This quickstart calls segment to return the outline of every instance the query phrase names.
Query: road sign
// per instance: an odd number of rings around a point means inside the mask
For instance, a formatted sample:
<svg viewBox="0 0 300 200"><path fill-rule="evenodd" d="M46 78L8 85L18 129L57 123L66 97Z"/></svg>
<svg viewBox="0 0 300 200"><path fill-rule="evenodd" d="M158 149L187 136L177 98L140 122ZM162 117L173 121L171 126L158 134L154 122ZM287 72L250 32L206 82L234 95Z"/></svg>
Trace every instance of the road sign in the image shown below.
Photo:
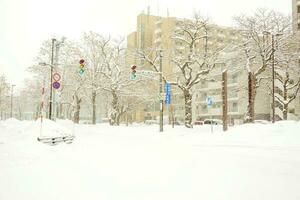
<svg viewBox="0 0 300 200"><path fill-rule="evenodd" d="M54 73L52 77L55 82L58 82L61 78L60 74L56 73Z"/></svg>
<svg viewBox="0 0 300 200"><path fill-rule="evenodd" d="M208 107L212 106L213 102L212 103L212 98L211 97L207 97L206 100L207 106L210 106Z"/></svg>
<svg viewBox="0 0 300 200"><path fill-rule="evenodd" d="M165 86L165 94L166 92L165 97L165 104L169 105L171 102L171 87L170 83L166 83Z"/></svg>
<svg viewBox="0 0 300 200"><path fill-rule="evenodd" d="M59 89L60 87L60 83L58 82L54 82L52 85L53 88L55 89Z"/></svg>
<svg viewBox="0 0 300 200"><path fill-rule="evenodd" d="M169 105L171 102L171 97L170 93L168 94L166 94L165 99L165 104Z"/></svg>
<svg viewBox="0 0 300 200"><path fill-rule="evenodd" d="M171 91L171 87L170 83L166 83L165 86L165 91L166 93L170 93Z"/></svg>

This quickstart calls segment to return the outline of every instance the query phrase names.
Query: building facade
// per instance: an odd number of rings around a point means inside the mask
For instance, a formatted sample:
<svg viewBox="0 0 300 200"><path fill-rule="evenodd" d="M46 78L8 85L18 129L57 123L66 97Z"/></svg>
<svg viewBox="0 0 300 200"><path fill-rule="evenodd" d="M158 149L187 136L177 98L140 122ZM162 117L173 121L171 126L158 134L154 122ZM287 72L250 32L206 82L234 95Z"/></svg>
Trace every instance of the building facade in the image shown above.
<svg viewBox="0 0 300 200"><path fill-rule="evenodd" d="M294 32L299 34L300 32L300 0L292 0L292 12L293 28Z"/></svg>
<svg viewBox="0 0 300 200"><path fill-rule="evenodd" d="M222 71L226 68L228 72L228 111L230 122L234 124L242 123L247 110L248 100L248 91L247 84L248 76L247 72L241 64L236 61L227 58L231 62L216 64L215 69L211 71L209 76L216 81L202 81L193 88L193 100L192 105L193 109L193 121L198 120L203 120L212 117L218 119L222 119L222 84L221 79ZM150 69L151 67L144 60L131 56L133 51L137 49L145 50L147 49L159 49L163 50L163 55L162 64L164 76L170 81L176 81L177 75L181 73L179 68L172 62L172 56L180 54L185 54L187 49L184 45L173 38L174 31L184 20L173 17L165 17L153 16L149 14L140 14L137 18L137 27L136 31L128 35L127 40L127 47L128 53L126 61L128 65L133 64L140 66L144 69ZM210 23L209 28L208 45L214 50L226 45L240 42L243 38L235 29L228 27L221 27ZM257 91L255 99L255 119L271 120L271 98L269 85L265 84L261 84ZM158 101L154 102L152 101L142 105L136 112L135 121L141 122L147 119L158 119L159 109ZM181 90L174 86L172 88L172 102L173 110L176 121L184 122L184 98ZM211 97L213 101L213 107L207 107L206 102L206 97ZM165 107L164 115L169 115L169 107ZM294 10L295 4L299 4L299 12L300 10L300 2L294 0L293 8ZM291 118L297 118L297 115L291 113ZM237 58L240 55L230 55ZM291 112L294 112L295 108L291 108ZM158 84L155 86L158 92ZM280 114L278 110L278 116L280 119ZM271 73L268 70L264 73ZM200 48L196 51L201 52Z"/></svg>

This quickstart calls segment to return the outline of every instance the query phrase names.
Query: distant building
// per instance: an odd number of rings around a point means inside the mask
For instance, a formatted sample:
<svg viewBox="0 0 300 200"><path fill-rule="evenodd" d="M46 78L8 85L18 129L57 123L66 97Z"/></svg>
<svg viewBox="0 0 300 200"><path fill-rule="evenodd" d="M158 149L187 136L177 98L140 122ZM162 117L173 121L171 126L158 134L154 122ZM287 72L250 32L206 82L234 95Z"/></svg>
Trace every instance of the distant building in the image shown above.
<svg viewBox="0 0 300 200"><path fill-rule="evenodd" d="M292 12L293 28L294 32L298 34L300 33L300 0L292 0Z"/></svg>
<svg viewBox="0 0 300 200"><path fill-rule="evenodd" d="M144 67L144 69L150 69L150 66L146 64L143 60L135 58L131 53L137 49L145 50L148 48L163 49L163 59L162 63L164 76L171 81L175 81L176 73L181 73L178 68L171 60L171 55L187 53L184 45L172 38L173 32L184 20L173 17L161 17L148 14L141 14L137 16L137 30L127 36L127 49L128 53L126 59L127 65L135 64ZM203 81L194 87L193 92L193 121L206 119L211 117L221 119L222 114L221 83L221 72L224 70L225 64L218 64L210 74L216 81L212 82L207 81ZM242 66L234 62L226 63L228 69L228 102L229 118L232 123L241 123L247 110L248 99L247 86L247 73ZM223 27L212 24L209 27L209 39L208 44L212 49L216 49L231 43L242 41L242 37L235 29L228 27ZM255 101L255 119L259 119L270 120L271 116L271 97L269 93L270 89L263 84L258 88ZM150 119L154 119L158 118L159 108L158 100L157 103L141 105L133 118L136 121L141 122ZM177 121L184 121L184 99L181 90L174 86L172 89L172 104L174 108L175 117ZM206 99L208 96L212 98L213 102L212 108L208 108L206 104ZM168 115L167 107L165 107L165 115ZM200 53L203 49L197 49ZM229 55L237 57L240 55ZM270 73L268 70L264 73Z"/></svg>

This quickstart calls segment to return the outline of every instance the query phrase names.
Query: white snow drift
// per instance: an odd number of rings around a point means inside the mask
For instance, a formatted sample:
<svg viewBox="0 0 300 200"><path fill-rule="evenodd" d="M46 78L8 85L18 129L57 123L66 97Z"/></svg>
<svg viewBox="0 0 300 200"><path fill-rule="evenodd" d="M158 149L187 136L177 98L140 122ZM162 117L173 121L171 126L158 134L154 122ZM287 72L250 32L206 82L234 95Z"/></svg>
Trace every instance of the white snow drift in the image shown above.
<svg viewBox="0 0 300 200"><path fill-rule="evenodd" d="M210 200L300 200L300 123L290 121L267 125L260 124L244 125L232 128L226 133L221 132L221 127L214 127L214 133L210 134L210 126L198 126L191 130L178 126L173 129L166 125L164 133L159 133L156 125L142 125L113 127L103 124L94 126L90 125L74 125L69 121L58 121L57 123L45 120L42 133L55 135L75 133L76 138L72 144L62 144L51 146L40 143L36 140L40 133L40 122L28 122L11 119L0 123L0 200L88 200L96 199L107 200L197 200L201 199Z"/></svg>

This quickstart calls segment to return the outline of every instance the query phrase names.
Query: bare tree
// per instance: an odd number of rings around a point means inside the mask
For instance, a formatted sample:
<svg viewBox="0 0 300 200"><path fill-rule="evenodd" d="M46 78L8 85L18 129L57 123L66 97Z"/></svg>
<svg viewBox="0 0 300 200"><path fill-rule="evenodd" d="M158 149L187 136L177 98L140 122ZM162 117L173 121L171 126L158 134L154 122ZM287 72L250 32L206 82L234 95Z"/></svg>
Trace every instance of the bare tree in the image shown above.
<svg viewBox="0 0 300 200"><path fill-rule="evenodd" d="M269 66L271 66L272 58L275 52L275 49L272 45L270 35L273 35L273 44L275 43L280 44L283 38L274 37L277 33L284 34L291 29L290 18L285 16L282 14L271 10L263 9L258 9L253 15L249 16L242 15L234 18L239 30L243 37L243 44L241 45L244 52L244 56L243 57L246 69L248 73L248 108L245 117L246 122L254 122L254 107L257 90L263 80L269 78L264 75L264 73Z"/></svg>
<svg viewBox="0 0 300 200"><path fill-rule="evenodd" d="M109 112L110 124L113 125L119 125L121 116L128 111L135 101L136 100L125 95L132 92L132 88L133 82L129 78L129 72L125 65L125 52L123 40L119 40L103 39L100 46L100 50L102 55L103 64L100 73L104 76L102 83L102 89L110 93L111 95L111 100ZM135 82L136 85L139 81Z"/></svg>
<svg viewBox="0 0 300 200"><path fill-rule="evenodd" d="M299 59L300 53L299 44L299 39L292 34L284 40L280 46L276 45L278 49L276 53L275 59L277 68L276 73L277 86L276 89L277 93L275 96L278 106L282 112L283 119L287 121L288 115L289 105L295 100L297 96L300 91L300 78Z"/></svg>
<svg viewBox="0 0 300 200"><path fill-rule="evenodd" d="M188 129L192 127L192 88L202 80L206 80L208 74L214 66L219 51L221 51L221 48L216 48L212 49L208 42L210 36L209 33L210 32L208 20L198 14L195 14L192 20L186 20L179 21L178 26L175 30L172 37L175 43L178 43L184 47L185 51L180 53L176 50L172 50L172 61L178 69L178 73L176 73L176 80L170 81L164 75L163 78L164 82L168 82L172 85L176 85L183 93L185 106L185 125ZM139 58L144 60L153 67L156 72L159 72L159 54L153 54L153 52L142 50L138 51ZM166 49L162 50L166 52Z"/></svg>
<svg viewBox="0 0 300 200"><path fill-rule="evenodd" d="M86 66L87 68L84 76L86 76L86 81L85 85L86 91L87 92L91 91L91 98L90 98L92 106L92 124L96 124L96 100L97 96L101 90L101 77L102 77L100 72L103 71L104 64L102 48L108 44L110 40L110 37L106 38L99 34L94 32L88 32L90 33L85 33L83 36L82 49L82 53L83 57L86 62Z"/></svg>
<svg viewBox="0 0 300 200"><path fill-rule="evenodd" d="M2 121L4 118L3 113L6 106L7 108L7 103L5 99L8 94L9 90L9 85L7 81L5 76L3 75L1 75L0 78L0 116Z"/></svg>

